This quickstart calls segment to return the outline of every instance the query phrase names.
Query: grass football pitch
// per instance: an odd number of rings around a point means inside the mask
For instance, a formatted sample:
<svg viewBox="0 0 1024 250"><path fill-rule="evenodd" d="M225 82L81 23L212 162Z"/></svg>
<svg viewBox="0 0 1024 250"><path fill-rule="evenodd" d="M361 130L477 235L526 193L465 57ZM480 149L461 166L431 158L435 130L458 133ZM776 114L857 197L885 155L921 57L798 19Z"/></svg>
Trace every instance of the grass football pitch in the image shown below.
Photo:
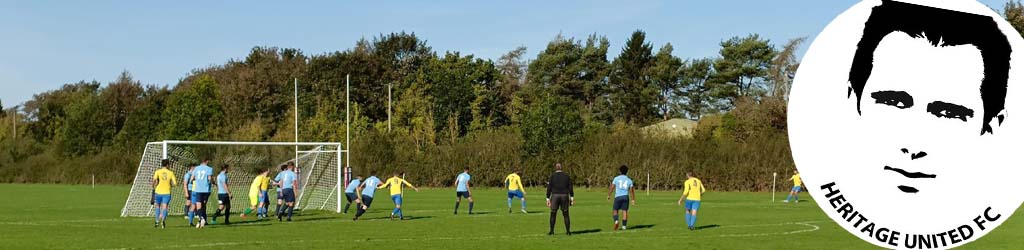
<svg viewBox="0 0 1024 250"><path fill-rule="evenodd" d="M166 229L152 228L153 218L120 218L120 213L130 186L19 185L0 184L0 195L5 201L0 204L0 248L5 249L334 249L532 249L870 249L874 247L850 235L833 222L804 193L799 204L770 203L771 193L708 192L699 212L697 231L687 231L681 207L675 203L679 195L677 191L638 192L637 204L631 207L628 231L612 231L611 202L605 200L606 190L577 190L577 204L571 208L572 236L565 236L560 212L554 236L547 236L549 210L544 207L543 189L529 189L527 193L529 215L518 212L519 201L514 201L512 214L507 212L505 191L498 189L477 189L473 194L476 201L474 215L466 215L467 204L463 204L459 215L453 215L454 193L453 189L426 189L406 194L403 209L408 221L390 221L388 217L393 206L384 190L361 221L351 221L354 208L347 214L308 210L295 216L293 223L274 220L255 221L252 216L244 220L233 215L232 225L211 225L202 229L190 228L181 216L169 217ZM1024 217L1018 212L1003 225L983 238L963 247L969 249L1019 249L1024 243ZM786 194L780 193L775 196L781 200Z"/></svg>

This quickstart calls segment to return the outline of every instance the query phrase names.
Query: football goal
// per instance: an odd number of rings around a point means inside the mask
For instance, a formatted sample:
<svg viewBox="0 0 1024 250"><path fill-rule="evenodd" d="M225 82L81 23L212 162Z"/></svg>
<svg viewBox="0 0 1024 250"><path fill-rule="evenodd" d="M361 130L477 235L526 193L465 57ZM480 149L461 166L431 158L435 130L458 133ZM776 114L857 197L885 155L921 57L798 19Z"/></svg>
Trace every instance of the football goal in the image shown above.
<svg viewBox="0 0 1024 250"><path fill-rule="evenodd" d="M172 197L168 214L183 215L185 200L182 184L184 175L190 166L199 163L204 158L211 158L210 166L218 173L225 164L229 166L228 174L228 185L233 197L231 204L234 211L240 211L250 206L248 195L252 180L264 170L270 169L268 176L273 179L280 170L279 166L288 162L294 162L299 174L296 206L296 210L323 210L341 212L342 193L349 178L342 160L348 160L349 152L341 143L329 142L245 142L223 141L163 141L147 143L139 164L137 173L121 213L121 217L133 217L152 216L154 212L152 178L155 170L160 169L161 159L168 159L170 163L169 169L173 171L178 179L176 185L172 189ZM208 202L215 211L217 186L213 185L211 198ZM271 208L275 202L275 189L270 187Z"/></svg>

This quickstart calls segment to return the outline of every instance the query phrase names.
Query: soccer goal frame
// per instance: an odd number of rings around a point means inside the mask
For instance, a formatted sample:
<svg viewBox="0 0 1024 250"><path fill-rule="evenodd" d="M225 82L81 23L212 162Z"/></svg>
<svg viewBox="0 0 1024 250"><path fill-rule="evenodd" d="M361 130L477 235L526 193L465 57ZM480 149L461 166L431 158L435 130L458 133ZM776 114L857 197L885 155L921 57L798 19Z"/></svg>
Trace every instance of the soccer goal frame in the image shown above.
<svg viewBox="0 0 1024 250"><path fill-rule="evenodd" d="M121 217L132 217L151 216L153 211L153 205L149 203L140 203L140 199L144 199L153 195L151 186L153 171L160 168L159 164L162 159L169 159L169 154L176 153L170 151L175 146L295 146L295 157L288 160L299 165L306 163L314 167L299 174L301 189L297 194L296 205L297 210L302 205L307 209L315 209L324 210L330 201L334 200L336 213L341 213L341 206L343 199L343 190L350 178L349 163L350 159L349 148L338 142L254 142L232 141L202 141L167 140L147 143L138 167L133 184L121 213ZM324 201L320 204L300 204L311 197L304 197L311 178L317 178L321 180L326 177L314 177L314 173L328 174L328 169L316 169L316 165L326 167L333 165L334 182L329 194L325 195L314 193L318 198ZM248 190L248 185L238 186L238 181L232 180L232 190L236 192L243 189ZM175 199L185 199L179 195L182 191L180 185L172 189L172 194ZM183 162L172 163L172 168L182 170L187 168ZM235 199L246 200L246 195L235 196ZM333 159L327 159L321 156L333 154ZM183 178L182 174L176 174L178 178ZM179 179L177 185L184 180ZM302 146L304 150L298 150Z"/></svg>

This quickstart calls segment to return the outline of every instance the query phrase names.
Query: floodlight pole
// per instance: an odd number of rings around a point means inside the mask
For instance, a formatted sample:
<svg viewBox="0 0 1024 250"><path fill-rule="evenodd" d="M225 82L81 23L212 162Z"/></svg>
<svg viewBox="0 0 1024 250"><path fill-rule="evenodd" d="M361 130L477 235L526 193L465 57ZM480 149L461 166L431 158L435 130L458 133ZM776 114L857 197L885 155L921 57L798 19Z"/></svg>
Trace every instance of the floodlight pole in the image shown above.
<svg viewBox="0 0 1024 250"><path fill-rule="evenodd" d="M17 105L12 108L12 120L13 134L13 138L16 142L17 140L17 125L16 121L17 111L18 106Z"/></svg>
<svg viewBox="0 0 1024 250"><path fill-rule="evenodd" d="M350 75L347 74L346 77L345 89L346 93L346 139L345 146L346 154L345 165L343 169L347 171L342 171L344 175L344 179L347 180L350 178L350 174L348 170L351 168L350 163L351 156L350 137L350 123L351 119L350 104ZM348 185L341 180L339 174L339 178L336 193L336 200L337 212L341 212L341 198L342 188Z"/></svg>
<svg viewBox="0 0 1024 250"><path fill-rule="evenodd" d="M297 78L294 78L294 88L293 92L294 98L294 136L294 141L297 143L299 142L298 133L298 119L299 113L298 108L298 98L297 100L298 92L298 82ZM296 144L294 148L294 153L295 157L293 159L298 162L299 153L298 150L298 145Z"/></svg>
<svg viewBox="0 0 1024 250"><path fill-rule="evenodd" d="M388 85L388 132L391 132L392 109L392 85L390 82Z"/></svg>

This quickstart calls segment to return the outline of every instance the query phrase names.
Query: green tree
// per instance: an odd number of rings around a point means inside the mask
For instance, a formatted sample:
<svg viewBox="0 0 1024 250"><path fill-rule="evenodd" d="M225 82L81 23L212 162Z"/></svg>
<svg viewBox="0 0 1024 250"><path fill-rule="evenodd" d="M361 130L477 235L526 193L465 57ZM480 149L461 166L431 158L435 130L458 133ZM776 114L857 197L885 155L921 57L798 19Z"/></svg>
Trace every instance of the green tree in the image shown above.
<svg viewBox="0 0 1024 250"><path fill-rule="evenodd" d="M133 79L130 73L126 71L120 74L118 78L100 91L98 99L100 104L99 108L111 119L112 130L116 133L122 130L128 117L141 105L144 91L142 84L138 81Z"/></svg>
<svg viewBox="0 0 1024 250"><path fill-rule="evenodd" d="M582 138L583 122L578 109L574 108L573 101L565 97L553 96L545 98L531 107L524 115L520 131L524 141L523 147L526 152L532 155L537 155L549 152L562 152L570 145L578 143Z"/></svg>
<svg viewBox="0 0 1024 250"><path fill-rule="evenodd" d="M528 66L523 57L526 52L526 47L517 47L517 48L501 56L496 63L495 67L499 74L495 91L497 96L495 102L498 107L504 107L504 111L500 113L501 115L495 117L495 126L500 126L512 124L518 114L521 113L522 107L513 104L517 94L525 83L526 79L527 67Z"/></svg>
<svg viewBox="0 0 1024 250"><path fill-rule="evenodd" d="M713 64L713 60L706 58L687 60L682 66L680 78L680 87L675 90L674 96L678 98L675 102L686 118L694 120L698 120L705 114L711 111L711 105L710 86L708 86L709 79L714 75Z"/></svg>
<svg viewBox="0 0 1024 250"><path fill-rule="evenodd" d="M770 89L769 93L771 96L788 99L789 91L792 83L792 79L799 65L796 56L797 50L807 37L801 37L788 40L772 61L769 71L768 79L770 80Z"/></svg>
<svg viewBox="0 0 1024 250"><path fill-rule="evenodd" d="M163 139L160 134L161 124L164 119L162 115L171 91L166 87L158 87L149 85L142 94L142 101L138 108L128 114L123 127L119 131L114 140L115 144L131 150L136 149L140 149L146 143Z"/></svg>
<svg viewBox="0 0 1024 250"><path fill-rule="evenodd" d="M216 138L215 129L224 129L219 122L223 119L223 110L218 100L217 83L211 76L200 76L190 84L178 85L170 96L162 116L164 120L161 124L161 137L167 139L190 140L210 140Z"/></svg>
<svg viewBox="0 0 1024 250"><path fill-rule="evenodd" d="M571 38L565 38L559 35L529 64L527 76L527 83L522 93L524 104L529 105L534 101L543 99L548 95L555 95L568 98L573 105L584 108L588 113L593 112L592 108L599 97L603 96L609 67L606 56L609 44L606 38L595 35L589 36L585 45Z"/></svg>
<svg viewBox="0 0 1024 250"><path fill-rule="evenodd" d="M425 68L419 71L420 75L417 80L424 86L429 86L429 91L433 105L432 111L435 124L435 131L443 132L449 137L465 135L474 119L474 108L480 120L485 120L495 112L499 111L499 107L493 104L494 95L488 90L494 88L498 74L492 62L479 59L475 59L471 56L463 56L457 53L448 53L443 57L429 62ZM487 89L482 99L478 100L476 88Z"/></svg>
<svg viewBox="0 0 1024 250"><path fill-rule="evenodd" d="M100 83L95 81L88 82L82 81L77 83L64 85L59 89L46 92L34 95L32 99L26 102L24 108L28 120L32 121L27 126L28 131L35 140L41 142L48 142L53 141L60 132L65 124L66 110L69 105L75 101L74 97L86 94L93 94L99 89Z"/></svg>
<svg viewBox="0 0 1024 250"><path fill-rule="evenodd" d="M761 39L758 34L752 34L745 37L733 37L721 43L720 57L714 61L715 76L709 82L712 86L712 95L718 99L718 107L723 110L729 110L737 98L748 96L758 97L766 93L769 84L768 75L772 60L776 56L777 52L767 39Z"/></svg>
<svg viewBox="0 0 1024 250"><path fill-rule="evenodd" d="M655 105L658 99L658 89L652 81L650 72L653 60L651 44L645 41L645 35L644 31L636 30L625 45L619 57L614 60L609 84L616 113L625 122L632 124L646 123L656 116Z"/></svg>
<svg viewBox="0 0 1024 250"><path fill-rule="evenodd" d="M109 146L115 132L115 118L111 112L104 112L106 111L100 99L95 92L80 92L72 97L72 101L66 108L66 116L65 123L61 127L59 140L61 152L70 156L76 156L98 152L101 147Z"/></svg>
<svg viewBox="0 0 1024 250"><path fill-rule="evenodd" d="M1020 35L1024 36L1024 5L1019 1L1008 1L1004 6L1004 11L1003 13L1004 17L1011 25Z"/></svg>
<svg viewBox="0 0 1024 250"><path fill-rule="evenodd" d="M672 44L665 44L654 57L652 69L650 69L651 79L659 91L659 98L656 105L663 120L667 120L672 117L681 115L679 111L674 109L673 100L678 99L674 96L677 90L681 88L680 83L683 63L681 59L672 55L673 49Z"/></svg>

